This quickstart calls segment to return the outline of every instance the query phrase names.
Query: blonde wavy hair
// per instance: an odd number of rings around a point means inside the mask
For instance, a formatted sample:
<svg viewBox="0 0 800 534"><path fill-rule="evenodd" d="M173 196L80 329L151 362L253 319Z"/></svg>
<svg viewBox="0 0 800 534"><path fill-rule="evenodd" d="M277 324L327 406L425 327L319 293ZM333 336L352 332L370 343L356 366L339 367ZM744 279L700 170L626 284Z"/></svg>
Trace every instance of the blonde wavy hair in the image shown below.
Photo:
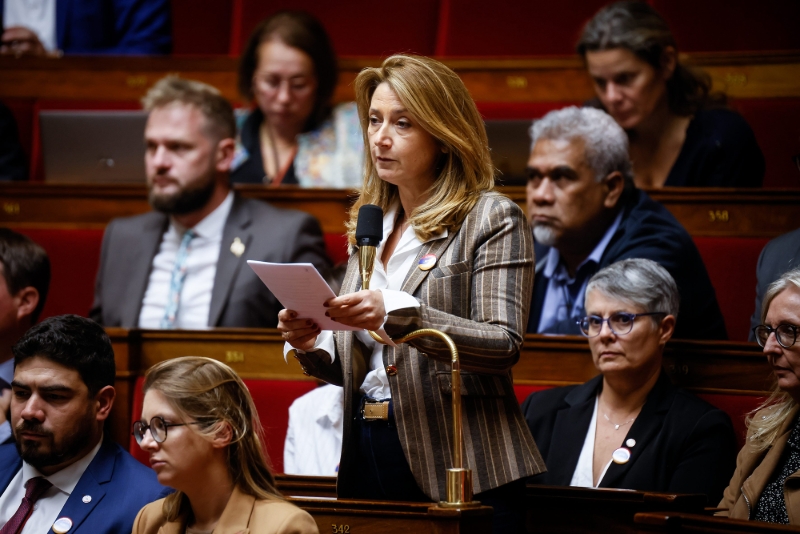
<svg viewBox="0 0 800 534"><path fill-rule="evenodd" d="M796 400L787 392L780 389L776 383L770 395L758 408L749 413L745 421L749 431L748 445L755 451L763 451L770 447L778 436L781 429L790 415L798 404ZM793 286L800 289L800 268L796 268L785 273L771 284L765 294L762 302L761 323L764 323L771 303L778 294ZM761 419L755 419L755 413L766 408L770 408L770 412Z"/></svg>
<svg viewBox="0 0 800 534"><path fill-rule="evenodd" d="M248 389L234 370L219 361L207 357L186 356L160 362L149 369L146 375L143 390L145 394L152 389L164 395L172 407L185 419L202 423L186 427L210 440L216 435L224 422L231 427L232 439L227 449L228 470L234 483L242 492L260 499L283 498L275 486L275 480L266 455L262 429L254 403ZM188 511L189 503L183 492L177 491L167 497L164 503L163 512L168 521L174 521L184 512Z"/></svg>
<svg viewBox="0 0 800 534"><path fill-rule="evenodd" d="M356 102L366 148L370 149L368 131L371 100L375 90L381 84L387 84L423 129L435 138L444 151L436 165L437 176L429 191L428 200L407 216L418 238L424 241L445 230L456 231L476 203L481 192L494 188L494 175L484 123L472 98L461 80L450 68L431 58L409 55L395 55L386 59L380 67L362 69L355 81ZM376 204L386 212L399 198L397 186L385 182L378 177L372 158L366 157L363 185L346 224L350 244L355 244L355 230L359 208L366 204Z"/></svg>

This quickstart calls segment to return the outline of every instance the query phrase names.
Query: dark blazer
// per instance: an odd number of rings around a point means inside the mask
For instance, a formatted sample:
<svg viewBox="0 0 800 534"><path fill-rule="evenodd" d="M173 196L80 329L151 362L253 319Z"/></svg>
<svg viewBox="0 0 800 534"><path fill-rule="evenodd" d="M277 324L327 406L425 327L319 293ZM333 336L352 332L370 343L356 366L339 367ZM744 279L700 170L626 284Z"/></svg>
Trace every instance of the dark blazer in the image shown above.
<svg viewBox="0 0 800 534"><path fill-rule="evenodd" d="M672 385L666 375L662 373L638 416L625 435L620 432L620 446L629 439L635 440L630 461L624 464L611 463L599 487L683 493L706 493L711 505L718 503L735 467L737 445L732 425L727 413ZM534 483L565 486L570 485L590 424L596 397L602 385L602 374L582 385L550 389L531 394L524 402L522 407L528 424L547 465L548 471L531 479Z"/></svg>
<svg viewBox="0 0 800 534"><path fill-rule="evenodd" d="M755 340L752 329L761 323L761 311L763 298L770 284L786 272L800 266L800 229L796 230L780 236L768 242L760 254L757 266L757 279L755 309L751 319L751 329L748 336L751 341Z"/></svg>
<svg viewBox="0 0 800 534"><path fill-rule="evenodd" d="M452 337L459 351L462 373L462 401L465 463L473 471L473 489L476 494L543 471L544 466L515 398L511 369L519 358L533 275L534 263L531 234L521 209L508 198L496 193L484 193L458 230L423 245L416 259L432 253L437 259L435 267L427 271L419 270L415 261L402 286L403 291L416 297L421 307L402 309L389 314L385 329L393 338L420 328L435 328ZM450 443L452 424L449 350L438 338L422 337L394 348L383 347L383 364L396 366L396 374L388 376L399 438L407 461L420 489L434 501L445 499L446 469L452 466ZM355 409L352 394L359 390L367 371L368 349L350 332L335 332L336 354L333 364L327 355L313 352L297 355L310 374L345 388L343 442L337 489L340 498L362 494L348 475L359 470L363 459L358 457L351 423ZM351 255L341 294L353 293L361 288L357 254Z"/></svg>
<svg viewBox="0 0 800 534"><path fill-rule="evenodd" d="M684 143L664 185L668 187L761 187L765 171L765 160L751 128L742 116L731 110L723 108L698 110L687 127Z"/></svg>
<svg viewBox="0 0 800 534"><path fill-rule="evenodd" d="M621 223L608 244L597 267L597 271L615 262L631 258L644 258L652 260L663 266L674 278L678 287L681 299L675 334L675 339L728 339L724 322L714 290L701 257L691 237L669 211L640 190L634 190L628 197L621 200L623 213ZM538 268L527 331L537 333L548 282ZM552 333L581 335L575 320L568 319L559 324Z"/></svg>
<svg viewBox="0 0 800 534"><path fill-rule="evenodd" d="M58 48L68 54L148 55L169 54L172 47L170 0L105 0L101 2L94 0L57 0L56 5L56 40ZM4 0L0 0L0 15L3 11Z"/></svg>
<svg viewBox="0 0 800 534"><path fill-rule="evenodd" d="M131 532L135 517L142 507L169 494L172 490L159 484L154 472L137 461L118 445L111 442L104 442L80 479L58 516L67 516L74 522L69 534L127 534ZM13 443L0 446L0 493L5 490L23 464ZM85 504L82 498L87 495L91 497L91 501Z"/></svg>
<svg viewBox="0 0 800 534"><path fill-rule="evenodd" d="M251 260L284 263L313 263L324 276L330 265L319 224L311 215L297 211L277 208L258 200L236 197L225 225L212 293L208 327L276 327L277 315L282 306L245 262ZM158 211L142 215L114 220L107 226L103 242L91 318L104 326L136 327L147 287L153 259L157 253L170 219ZM239 258L229 249L237 237L245 246L245 251Z"/></svg>

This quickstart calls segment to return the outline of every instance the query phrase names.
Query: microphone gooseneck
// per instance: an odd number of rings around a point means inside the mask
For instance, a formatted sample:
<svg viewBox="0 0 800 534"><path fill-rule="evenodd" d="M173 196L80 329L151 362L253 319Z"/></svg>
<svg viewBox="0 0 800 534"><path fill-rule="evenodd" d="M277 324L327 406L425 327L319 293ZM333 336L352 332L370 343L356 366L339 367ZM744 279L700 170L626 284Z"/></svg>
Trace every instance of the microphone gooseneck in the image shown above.
<svg viewBox="0 0 800 534"><path fill-rule="evenodd" d="M374 262L377 249L383 238L383 211L379 206L371 204L360 206L356 229L356 245L358 246L359 262L359 267L362 279L362 289L369 289L370 280L374 267Z"/></svg>

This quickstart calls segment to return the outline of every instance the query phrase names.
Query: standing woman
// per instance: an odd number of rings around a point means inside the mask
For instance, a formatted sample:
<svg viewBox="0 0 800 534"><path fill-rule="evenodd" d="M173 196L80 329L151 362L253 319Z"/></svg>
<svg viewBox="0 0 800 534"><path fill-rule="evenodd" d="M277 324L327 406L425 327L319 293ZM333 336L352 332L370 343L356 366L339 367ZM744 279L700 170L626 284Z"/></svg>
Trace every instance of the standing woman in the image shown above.
<svg viewBox="0 0 800 534"><path fill-rule="evenodd" d="M261 22L251 36L239 64L239 91L248 101L255 101L255 108L246 117L240 127L240 135L232 178L233 183L263 183L271 185L299 185L305 187L355 187L360 185L363 162L363 145L355 103L332 106L331 102L338 78L336 57L328 36L320 22L309 14L301 11L282 11Z"/></svg>
<svg viewBox="0 0 800 534"><path fill-rule="evenodd" d="M133 534L199 534L248 532L252 534L313 534L319 531L310 515L284 500L277 489L265 455L260 422L250 394L243 382L230 367L210 358L188 356L164 361L152 367L145 377L142 419L133 423L133 434L142 449L150 455L149 460L161 484L174 488L176 492L143 508L134 522Z"/></svg>
<svg viewBox="0 0 800 534"><path fill-rule="evenodd" d="M676 42L665 21L647 2L627 1L604 6L585 26L576 51L583 57L601 105L628 134L637 188L659 188L667 186L698 187L761 187L766 164L751 128L740 115L721 106L720 97L710 95L711 80L706 74L693 71L679 62Z"/></svg>
<svg viewBox="0 0 800 534"><path fill-rule="evenodd" d="M357 253L351 255L340 296L327 302L328 315L342 324L365 329L357 332L320 332L315 324L289 310L280 311L278 327L308 373L345 388L343 449L338 480L338 496L423 501L445 499L445 471L452 463L449 432L452 427L449 349L438 339L425 337L394 347L377 343L364 331L384 329L393 338L420 328L437 328L453 338L461 356L463 416L466 466L472 469L475 498L495 508L494 532L520 532L524 513L524 477L541 472L545 468L521 413L513 391L511 369L518 360L528 314L534 273L532 238L523 213L515 203L493 191L494 176L484 124L468 91L455 73L439 62L425 57L398 55L386 59L381 67L362 70L355 83L359 115L371 157L366 161L362 191L350 213L347 232L353 245L359 206L375 203L384 210L383 239L378 249L370 290L361 290Z"/></svg>

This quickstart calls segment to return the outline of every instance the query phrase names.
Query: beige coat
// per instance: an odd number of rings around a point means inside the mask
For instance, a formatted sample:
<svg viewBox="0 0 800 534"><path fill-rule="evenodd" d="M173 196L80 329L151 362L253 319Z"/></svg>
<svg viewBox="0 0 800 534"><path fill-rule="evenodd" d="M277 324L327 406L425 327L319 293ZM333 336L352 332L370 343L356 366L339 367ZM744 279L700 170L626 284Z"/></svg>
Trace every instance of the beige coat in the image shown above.
<svg viewBox="0 0 800 534"><path fill-rule="evenodd" d="M778 436L772 446L764 451L755 452L746 443L737 458L737 467L729 485L725 490L718 508L723 508L727 511L717 514L737 519L750 519L757 502L775 470L781 468L781 458L792 430L792 425L800 407L796 407L787 418ZM789 476L784 486L784 496L790 524L800 525L800 470ZM754 418L760 418L767 409L756 412ZM751 433L748 432L748 442Z"/></svg>
<svg viewBox="0 0 800 534"><path fill-rule="evenodd" d="M319 534L316 523L309 514L294 505L279 499L264 499L258 500L252 496L244 494L237 487L233 492L218 523L214 529L212 534ZM142 507L134 522L132 534L185 534L187 517L183 514L177 521L167 522L163 513L164 498Z"/></svg>

